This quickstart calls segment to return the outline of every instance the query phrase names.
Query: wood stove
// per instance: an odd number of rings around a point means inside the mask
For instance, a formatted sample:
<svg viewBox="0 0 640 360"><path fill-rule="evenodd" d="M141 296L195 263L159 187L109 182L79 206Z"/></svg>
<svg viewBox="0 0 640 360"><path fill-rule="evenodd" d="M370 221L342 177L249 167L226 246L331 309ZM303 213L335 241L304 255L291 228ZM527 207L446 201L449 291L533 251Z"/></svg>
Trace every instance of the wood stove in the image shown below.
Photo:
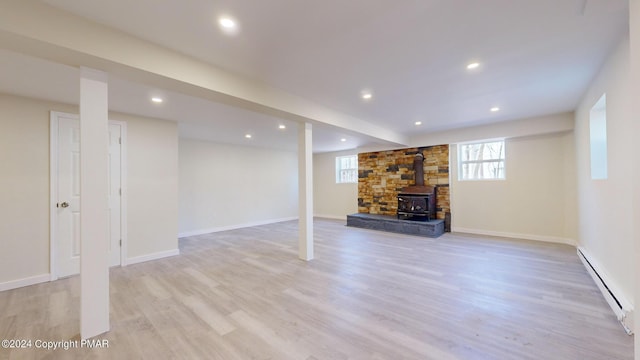
<svg viewBox="0 0 640 360"><path fill-rule="evenodd" d="M430 220L435 217L435 198L434 194L425 194L401 193L397 195L398 203L397 217L400 218L400 216L411 217L417 216L426 218L426 220Z"/></svg>
<svg viewBox="0 0 640 360"><path fill-rule="evenodd" d="M401 216L412 218L413 217L424 218L428 221L436 218L436 197L435 186L424 186L424 174L423 165L424 157L422 153L417 153L414 159L415 185L403 188L397 197L398 202L397 215L398 219Z"/></svg>

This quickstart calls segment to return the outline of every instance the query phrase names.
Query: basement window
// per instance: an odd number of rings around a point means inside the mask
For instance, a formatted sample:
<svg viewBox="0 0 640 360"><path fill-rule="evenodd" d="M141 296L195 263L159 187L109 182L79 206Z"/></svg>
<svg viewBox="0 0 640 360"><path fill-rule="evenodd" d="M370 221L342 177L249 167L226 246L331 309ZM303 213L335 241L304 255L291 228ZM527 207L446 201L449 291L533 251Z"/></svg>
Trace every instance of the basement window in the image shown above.
<svg viewBox="0 0 640 360"><path fill-rule="evenodd" d="M590 154L591 178L595 180L607 179L608 175L607 168L607 132L606 109L606 94L603 94L602 96L592 108L590 112Z"/></svg>
<svg viewBox="0 0 640 360"><path fill-rule="evenodd" d="M458 180L462 181L471 180L505 180L505 143L503 139L498 141L491 141L459 144L458 147Z"/></svg>
<svg viewBox="0 0 640 360"><path fill-rule="evenodd" d="M336 157L336 183L358 183L358 160L357 155L350 155L348 156L342 156Z"/></svg>

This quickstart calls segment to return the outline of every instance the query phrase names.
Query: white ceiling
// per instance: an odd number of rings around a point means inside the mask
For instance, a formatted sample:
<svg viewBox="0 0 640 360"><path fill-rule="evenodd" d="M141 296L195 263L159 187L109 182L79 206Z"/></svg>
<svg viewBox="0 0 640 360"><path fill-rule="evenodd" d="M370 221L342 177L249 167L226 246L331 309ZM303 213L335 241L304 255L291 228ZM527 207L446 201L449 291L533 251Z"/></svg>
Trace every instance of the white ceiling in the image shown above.
<svg viewBox="0 0 640 360"><path fill-rule="evenodd" d="M573 110L608 53L627 30L628 0L334 0L312 1L288 0L133 0L44 0L48 4L208 62L227 70L297 95L346 114L369 121L402 134L424 133L466 126L511 120ZM253 132L252 145L292 150L295 146L295 123L288 123L285 132L277 129L281 119L119 79L111 78L110 83L110 103L113 110L179 121L182 136L229 142L247 143L243 133ZM0 91L73 103L77 97L77 69L6 51L0 51ZM314 134L314 152L337 150L370 144L374 139L321 126ZM233 37L222 33L216 25L217 16L229 14L240 22L240 32ZM148 96L161 92L167 101L158 107L147 102ZM359 96L363 89L370 89L375 97L366 103ZM470 61L480 61L481 67L471 73L464 68ZM500 106L501 112L490 113L491 106ZM423 121L423 126L416 127L413 122Z"/></svg>
<svg viewBox="0 0 640 360"><path fill-rule="evenodd" d="M188 138L291 151L297 150L297 123L267 115L170 91L132 82L113 76L109 78L109 108L113 111L174 121L178 121L180 136ZM7 50L0 48L0 92L71 104L77 104L79 97L79 69ZM313 142L314 152L323 152L350 149L377 142L369 137L326 126L316 125L313 132ZM155 104L148 100L156 95L166 100L161 104ZM245 139L245 134L252 134L251 140ZM278 125L285 125L286 129L280 130ZM342 137L348 141L342 142Z"/></svg>

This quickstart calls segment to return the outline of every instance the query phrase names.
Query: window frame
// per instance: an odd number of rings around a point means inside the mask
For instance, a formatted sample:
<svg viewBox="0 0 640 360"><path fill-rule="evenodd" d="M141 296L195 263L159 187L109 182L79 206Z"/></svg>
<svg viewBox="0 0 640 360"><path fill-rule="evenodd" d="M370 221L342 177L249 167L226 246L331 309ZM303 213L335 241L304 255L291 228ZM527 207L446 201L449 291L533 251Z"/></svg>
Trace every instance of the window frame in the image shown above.
<svg viewBox="0 0 640 360"><path fill-rule="evenodd" d="M336 184L358 184L358 154L355 155L350 155L336 156L335 165L335 178ZM353 163L356 167L347 167L343 168L341 160L346 158L353 159ZM350 177L352 181L346 180L348 181L342 181L344 180L341 176L341 171L351 171L352 173Z"/></svg>
<svg viewBox="0 0 640 360"><path fill-rule="evenodd" d="M507 143L505 139L499 138L501 139L491 139L479 141L466 142L457 144L458 176L457 175L458 181L502 181L506 180L506 145ZM468 146L487 144L491 143L502 143L501 157L489 159L475 160L463 160L463 147ZM498 170L501 162L501 171L502 177L464 178L463 166L467 164L485 164L488 163L498 163Z"/></svg>

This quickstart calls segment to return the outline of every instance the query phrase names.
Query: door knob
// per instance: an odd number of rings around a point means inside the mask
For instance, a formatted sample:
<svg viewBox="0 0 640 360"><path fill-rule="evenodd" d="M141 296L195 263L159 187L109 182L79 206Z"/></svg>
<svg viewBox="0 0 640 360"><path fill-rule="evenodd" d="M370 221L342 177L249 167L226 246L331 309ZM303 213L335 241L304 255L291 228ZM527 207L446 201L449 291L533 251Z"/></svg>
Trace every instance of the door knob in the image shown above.
<svg viewBox="0 0 640 360"><path fill-rule="evenodd" d="M69 207L69 203L65 202L61 202L63 203L59 204L59 207L65 208Z"/></svg>

